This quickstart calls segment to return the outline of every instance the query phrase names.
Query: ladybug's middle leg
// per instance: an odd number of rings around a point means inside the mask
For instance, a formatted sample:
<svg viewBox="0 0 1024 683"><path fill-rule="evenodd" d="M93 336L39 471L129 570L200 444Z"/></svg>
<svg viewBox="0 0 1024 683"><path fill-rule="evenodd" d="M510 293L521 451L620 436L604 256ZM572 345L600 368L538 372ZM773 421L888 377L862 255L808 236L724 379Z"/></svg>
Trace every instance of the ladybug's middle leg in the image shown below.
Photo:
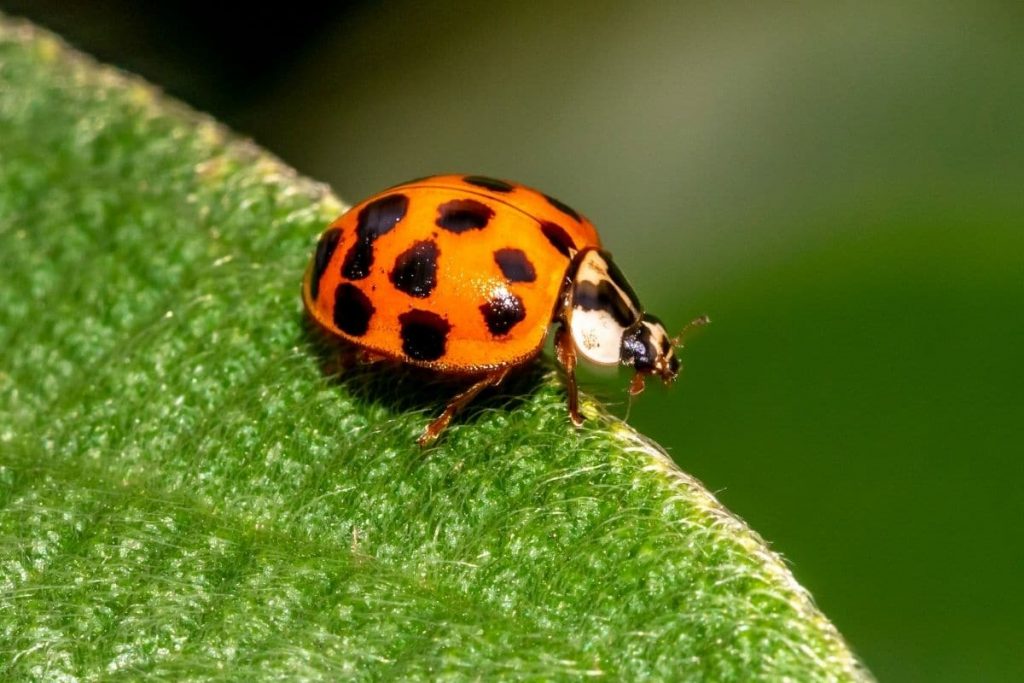
<svg viewBox="0 0 1024 683"><path fill-rule="evenodd" d="M456 413L468 404L483 390L488 387L500 384L508 374L509 368L502 368L488 374L452 399L441 414L425 428L417 442L422 447L429 445L442 433Z"/></svg>
<svg viewBox="0 0 1024 683"><path fill-rule="evenodd" d="M324 373L329 376L342 375L361 365L372 364L387 360L385 356L345 343L338 346L325 360L323 364Z"/></svg>
<svg viewBox="0 0 1024 683"><path fill-rule="evenodd" d="M567 380L567 395L569 416L574 425L578 427L585 421L579 411L578 390L575 374L576 362L576 350L572 339L564 323L557 328L555 339L555 345L556 359L566 372Z"/></svg>

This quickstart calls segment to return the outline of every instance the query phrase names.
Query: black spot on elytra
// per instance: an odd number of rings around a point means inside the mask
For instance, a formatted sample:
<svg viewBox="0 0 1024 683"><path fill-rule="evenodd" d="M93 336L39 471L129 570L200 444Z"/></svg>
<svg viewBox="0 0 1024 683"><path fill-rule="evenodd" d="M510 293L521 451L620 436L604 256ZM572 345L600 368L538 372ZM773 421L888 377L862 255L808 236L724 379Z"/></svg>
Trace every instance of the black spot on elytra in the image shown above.
<svg viewBox="0 0 1024 683"><path fill-rule="evenodd" d="M507 279L511 282L534 282L536 278L536 271L523 250L511 248L504 248L494 252L494 259Z"/></svg>
<svg viewBox="0 0 1024 683"><path fill-rule="evenodd" d="M430 295L437 283L437 262L439 251L436 244L431 240L417 242L410 248L397 257L393 269L390 274L390 279L397 289L413 297L424 298Z"/></svg>
<svg viewBox="0 0 1024 683"><path fill-rule="evenodd" d="M544 194L545 199L553 206L563 213L571 217L576 221L580 221L581 219L580 215L573 209L559 200L548 195Z"/></svg>
<svg viewBox="0 0 1024 683"><path fill-rule="evenodd" d="M347 278L353 280L358 280L367 277L374 260L372 242L359 240L350 247L345 257L342 268L342 274Z"/></svg>
<svg viewBox="0 0 1024 683"><path fill-rule="evenodd" d="M354 281L367 277L374 260L373 247L374 241L394 228L405 215L408 207L408 197L398 193L385 196L366 205L359 211L356 233L356 241L347 253L342 268L343 276Z"/></svg>
<svg viewBox="0 0 1024 683"><path fill-rule="evenodd" d="M352 336L363 336L367 332L370 320L375 310L369 298L353 284L345 282L338 285L335 291L335 298L333 314L334 323L342 331Z"/></svg>
<svg viewBox="0 0 1024 683"><path fill-rule="evenodd" d="M502 336L506 334L517 324L525 318L526 312L522 300L507 290L504 290L494 295L485 303L480 306L486 325L492 334L496 336Z"/></svg>
<svg viewBox="0 0 1024 683"><path fill-rule="evenodd" d="M563 227L551 222L543 222L541 225L541 231L551 244L561 253L567 257L571 257L571 252L578 251L577 247L571 237Z"/></svg>
<svg viewBox="0 0 1024 683"><path fill-rule="evenodd" d="M448 202L438 207L438 217L435 223L440 227L457 234L474 229L483 229L494 215L494 211L486 205L478 201L470 199L457 199Z"/></svg>
<svg viewBox="0 0 1024 683"><path fill-rule="evenodd" d="M438 359L445 354L447 337L451 327L447 320L433 312L415 309L399 315L400 330L404 353L414 360L429 361Z"/></svg>
<svg viewBox="0 0 1024 683"><path fill-rule="evenodd" d="M310 282L310 290L311 296L314 301L318 298L320 282L341 238L341 229L336 227L327 230L322 234L316 248Z"/></svg>
<svg viewBox="0 0 1024 683"><path fill-rule="evenodd" d="M496 192L506 193L511 192L514 188L512 185L504 181L484 176L471 175L463 178L464 182Z"/></svg>
<svg viewBox="0 0 1024 683"><path fill-rule="evenodd" d="M636 311L611 282L603 280L596 284L589 281L584 280L577 282L573 290L573 306L589 311L599 310L609 313L619 325L625 328L630 327L637 319L638 315Z"/></svg>

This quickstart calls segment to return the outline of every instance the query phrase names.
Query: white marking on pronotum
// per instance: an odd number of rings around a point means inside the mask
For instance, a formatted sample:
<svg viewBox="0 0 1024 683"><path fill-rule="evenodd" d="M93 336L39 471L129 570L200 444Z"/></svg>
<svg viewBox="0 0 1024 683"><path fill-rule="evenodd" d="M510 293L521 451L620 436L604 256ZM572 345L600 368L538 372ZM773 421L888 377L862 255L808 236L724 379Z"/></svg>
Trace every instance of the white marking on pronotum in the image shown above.
<svg viewBox="0 0 1024 683"><path fill-rule="evenodd" d="M575 305L570 309L568 322L575 346L582 356L591 362L602 365L613 365L620 362L622 338L626 328L607 307L585 308L581 305ZM599 250L590 250L581 257L572 284L574 297L578 287L585 283L595 287L607 287L609 291L629 313L631 325L642 315L633 298L613 276L605 256Z"/></svg>

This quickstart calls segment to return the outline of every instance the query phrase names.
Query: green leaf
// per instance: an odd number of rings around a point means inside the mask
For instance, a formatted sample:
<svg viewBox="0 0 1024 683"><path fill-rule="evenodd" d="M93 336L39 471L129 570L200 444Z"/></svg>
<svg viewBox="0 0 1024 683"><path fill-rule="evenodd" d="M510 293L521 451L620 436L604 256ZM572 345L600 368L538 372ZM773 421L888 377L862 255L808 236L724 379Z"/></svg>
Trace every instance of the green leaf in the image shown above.
<svg viewBox="0 0 1024 683"><path fill-rule="evenodd" d="M358 369L332 376L332 353L304 325L298 282L319 230L343 208L325 188L297 176L268 154L130 77L97 65L35 28L0 18L0 571L0 678L52 680L404 677L577 677L750 680L863 680L869 677L777 556L659 449L585 399L588 425L576 432L567 421L562 385L547 361L461 415L437 447L423 453L413 440L452 390L396 370Z"/></svg>

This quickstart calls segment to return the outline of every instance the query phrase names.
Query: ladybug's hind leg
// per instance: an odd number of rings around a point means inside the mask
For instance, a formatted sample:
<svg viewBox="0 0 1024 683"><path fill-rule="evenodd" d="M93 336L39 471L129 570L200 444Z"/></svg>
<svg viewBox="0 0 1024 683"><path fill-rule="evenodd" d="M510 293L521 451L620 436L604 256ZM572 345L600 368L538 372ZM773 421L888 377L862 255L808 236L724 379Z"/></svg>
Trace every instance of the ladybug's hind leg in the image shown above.
<svg viewBox="0 0 1024 683"><path fill-rule="evenodd" d="M456 395L448 404L443 412L425 428L417 442L421 447L425 447L434 441L447 427L456 413L470 403L480 392L488 387L500 384L508 374L508 368L504 368L489 373L462 392Z"/></svg>
<svg viewBox="0 0 1024 683"><path fill-rule="evenodd" d="M567 395L569 416L574 425L578 427L585 421L579 411L578 389L575 375L576 361L576 349L567 328L563 323L557 329L555 339L555 349L557 362L564 368L567 378Z"/></svg>

